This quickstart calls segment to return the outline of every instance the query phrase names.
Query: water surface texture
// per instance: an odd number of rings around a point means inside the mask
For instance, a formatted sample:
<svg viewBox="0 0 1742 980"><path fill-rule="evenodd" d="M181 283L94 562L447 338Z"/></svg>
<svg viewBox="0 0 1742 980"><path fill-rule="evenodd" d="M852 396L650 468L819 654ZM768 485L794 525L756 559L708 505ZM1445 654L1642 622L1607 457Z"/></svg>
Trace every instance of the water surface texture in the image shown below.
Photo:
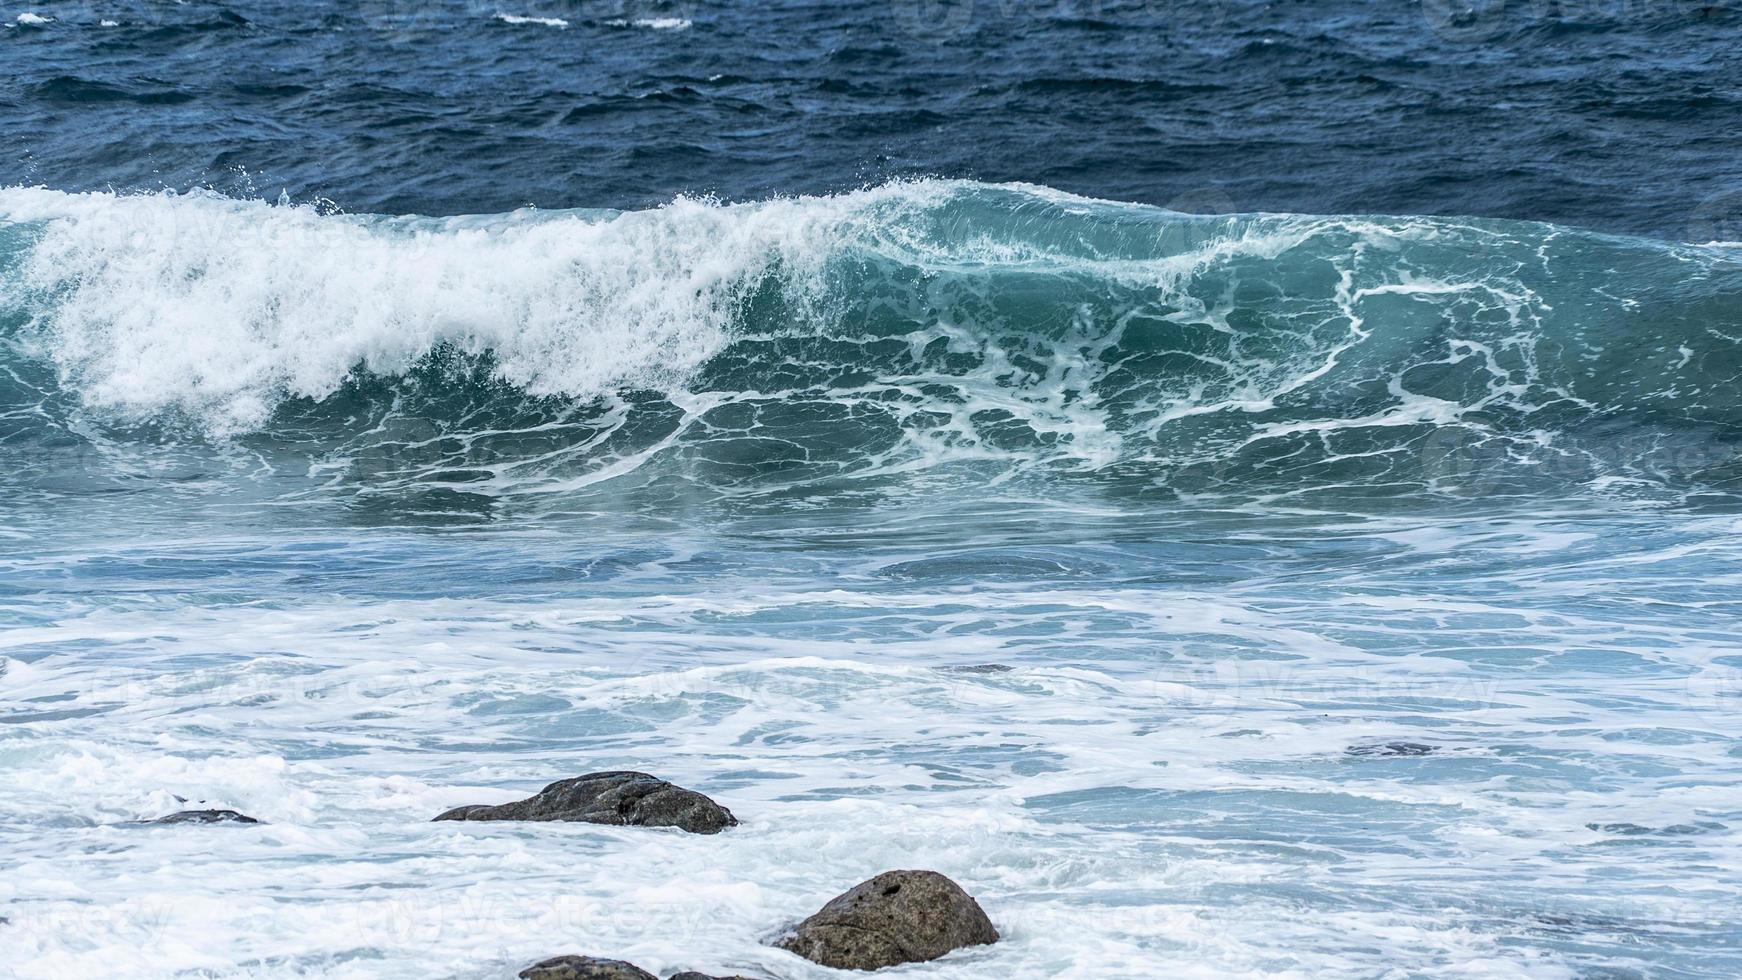
<svg viewBox="0 0 1742 980"><path fill-rule="evenodd" d="M976 894L1005 939L895 972L912 977L1736 977L1742 964L1742 281L1734 9L1696 4L751 5L363 2L351 5L47 4L4 11L0 174L0 972L7 976L497 978L558 952L784 980L840 976L765 944L838 891L887 868L934 867ZM447 807L518 799L558 777L642 768L718 798L743 824L712 838L644 828L428 822ZM189 805L241 809L263 825L140 826Z"/></svg>

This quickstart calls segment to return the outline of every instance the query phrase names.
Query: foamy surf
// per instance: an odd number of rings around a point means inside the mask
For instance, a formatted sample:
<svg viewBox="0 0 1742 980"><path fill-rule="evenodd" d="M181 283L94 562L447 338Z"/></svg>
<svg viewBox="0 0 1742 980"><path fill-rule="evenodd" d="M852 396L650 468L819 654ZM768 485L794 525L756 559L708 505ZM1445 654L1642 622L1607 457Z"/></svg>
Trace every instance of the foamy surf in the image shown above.
<svg viewBox="0 0 1742 980"><path fill-rule="evenodd" d="M925 518L904 507L862 513L812 543L873 533L879 545L793 563L790 538L692 536L665 544L618 526L520 528L499 548L454 538L338 531L279 545L234 527L199 544L105 546L100 525L61 535L57 558L3 559L8 581L38 589L97 560L121 592L81 610L0 598L21 626L0 636L10 703L0 757L13 789L2 800L10 968L33 979L103 967L120 978L200 970L272 976L494 977L578 946L666 973L685 968L821 979L826 975L763 942L846 884L888 867L934 867L971 886L1004 935L1000 943L927 965L928 977L1381 974L1399 960L1439 963L1461 976L1565 976L1629 967L1641 941L1698 951L1720 943L1739 843L1723 771L1731 732L1718 613L1694 611L1732 586L1712 579L1735 523L1567 513L1511 522L1406 518L1293 524L1302 541L1340 533L1359 562L1297 546L1287 561L1312 584L1240 573L1286 546L1265 516L1078 514L1003 501ZM432 825L448 806L521 795L560 775L617 767L650 769L709 792L745 822L719 837L583 825ZM266 822L256 827L131 827L182 804L175 797L240 808ZM1586 595L1564 572L1611 563L1614 532L1646 546L1607 574L1650 607ZM1162 559L1133 534L1165 540L1207 533L1217 550ZM275 552L280 560L246 579L214 584L201 570ZM995 532L1022 532L1026 556L974 547ZM309 578L351 590L353 595L309 596ZM1651 793L1614 790L1644 769ZM1595 877L1613 883L1601 897L1576 886ZM1162 569L1179 585L1137 581ZM1496 593L1493 567L1515 583Z"/></svg>
<svg viewBox="0 0 1742 980"><path fill-rule="evenodd" d="M618 27L637 27L655 30L670 30L674 31L685 30L692 26L692 21L686 18L668 17L659 18L615 19L604 22L607 26Z"/></svg>
<svg viewBox="0 0 1742 980"><path fill-rule="evenodd" d="M495 20L511 25L532 25L563 29L569 28L569 21L562 18L517 15L499 12L495 16Z"/></svg>

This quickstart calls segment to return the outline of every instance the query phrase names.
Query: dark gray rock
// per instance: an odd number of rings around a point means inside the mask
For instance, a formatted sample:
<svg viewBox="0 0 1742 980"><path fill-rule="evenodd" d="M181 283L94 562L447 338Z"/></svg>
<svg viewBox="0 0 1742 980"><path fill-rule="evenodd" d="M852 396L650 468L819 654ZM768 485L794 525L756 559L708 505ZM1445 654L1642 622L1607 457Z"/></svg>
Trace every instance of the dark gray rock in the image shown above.
<svg viewBox="0 0 1742 980"><path fill-rule="evenodd" d="M1438 750L1436 746L1420 743L1400 741L1351 746L1345 750L1348 755L1364 757L1417 757L1431 754Z"/></svg>
<svg viewBox="0 0 1742 980"><path fill-rule="evenodd" d="M199 824L228 823L257 824L262 822L233 810L221 809L201 809L180 811L146 822L159 825L195 823Z"/></svg>
<svg viewBox="0 0 1742 980"><path fill-rule="evenodd" d="M624 961L597 958L578 955L563 955L541 961L520 971L518 977L524 980L659 980L656 976Z"/></svg>
<svg viewBox="0 0 1742 980"><path fill-rule="evenodd" d="M593 773L550 784L532 798L495 806L482 805L462 806L439 815L435 820L468 820L570 821L623 826L675 827L692 833L715 834L738 823L731 812L703 795L645 773L624 771Z"/></svg>
<svg viewBox="0 0 1742 980"><path fill-rule="evenodd" d="M739 975L719 976L705 974L693 971L684 971L673 975L666 980L751 980L753 979Z"/></svg>
<svg viewBox="0 0 1742 980"><path fill-rule="evenodd" d="M888 871L858 885L834 899L774 944L819 964L840 969L874 970L898 964L934 960L959 947L995 943L1000 936L976 901L945 875L923 870Z"/></svg>
<svg viewBox="0 0 1742 980"><path fill-rule="evenodd" d="M1690 836L1725 830L1727 825L1716 821L1700 821L1690 824L1676 824L1657 828L1626 822L1601 824L1595 823L1585 823L1586 829L1614 835L1631 837L1648 835L1670 837Z"/></svg>

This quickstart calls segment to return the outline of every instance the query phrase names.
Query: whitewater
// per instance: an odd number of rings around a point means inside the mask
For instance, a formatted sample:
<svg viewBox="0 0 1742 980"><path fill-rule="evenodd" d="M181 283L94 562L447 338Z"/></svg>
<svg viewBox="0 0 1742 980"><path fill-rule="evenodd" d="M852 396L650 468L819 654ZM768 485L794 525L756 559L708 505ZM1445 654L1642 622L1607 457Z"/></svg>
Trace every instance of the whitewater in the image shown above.
<svg viewBox="0 0 1742 980"><path fill-rule="evenodd" d="M833 894L888 867L935 867L973 891L1005 938L896 973L932 977L1705 977L1742 973L1742 644L1742 244L1678 242L1515 220L1355 214L1189 214L1024 185L923 178L824 195L434 217L224 195L0 190L0 969L18 977L500 977L557 952L775 979L836 976L766 942ZM718 798L743 824L718 837L601 826L430 823L449 806L516 799L564 775L645 769ZM185 801L246 811L257 826L140 827Z"/></svg>

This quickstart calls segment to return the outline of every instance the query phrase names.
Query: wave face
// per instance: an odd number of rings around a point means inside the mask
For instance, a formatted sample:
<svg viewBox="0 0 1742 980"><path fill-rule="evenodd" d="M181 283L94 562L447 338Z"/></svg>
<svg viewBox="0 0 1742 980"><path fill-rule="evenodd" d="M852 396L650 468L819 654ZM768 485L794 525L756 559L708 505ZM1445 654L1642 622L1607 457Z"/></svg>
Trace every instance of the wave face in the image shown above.
<svg viewBox="0 0 1742 980"><path fill-rule="evenodd" d="M651 211L530 211L452 218L367 216L208 195L74 195L39 189L0 190L1 447L24 475L50 473L56 453L202 454L356 493L413 487L493 499L680 484L733 495L1019 478L1087 478L1130 493L1162 495L1359 496L1596 493L1676 499L1741 489L1742 249L1719 243L1690 246L1508 221L1350 216L1201 216L1079 198L1033 186L922 180L834 196L729 205L685 198Z"/></svg>

